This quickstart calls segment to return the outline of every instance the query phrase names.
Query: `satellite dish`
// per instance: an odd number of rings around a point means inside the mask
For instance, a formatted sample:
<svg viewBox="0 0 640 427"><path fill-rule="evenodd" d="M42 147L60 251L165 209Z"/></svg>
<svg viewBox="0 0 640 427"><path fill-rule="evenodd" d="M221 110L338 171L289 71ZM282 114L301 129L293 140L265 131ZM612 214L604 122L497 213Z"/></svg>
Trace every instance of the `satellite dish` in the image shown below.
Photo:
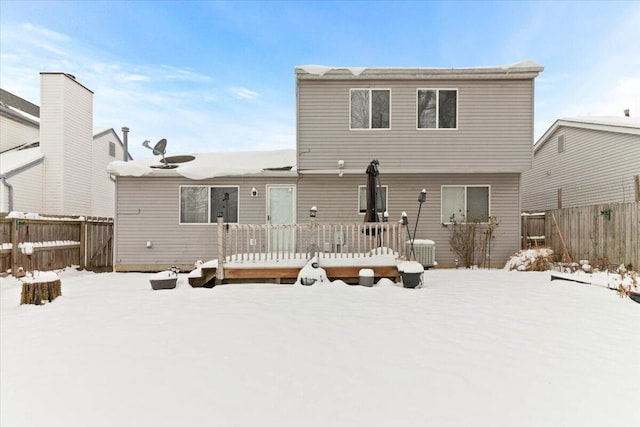
<svg viewBox="0 0 640 427"><path fill-rule="evenodd" d="M160 167L167 168L177 167L173 165L169 165L164 156L166 152L167 139L163 138L155 144L154 148L150 146L150 140L145 140L142 144L143 146L151 150L154 155L162 155L162 161L163 165Z"/></svg>
<svg viewBox="0 0 640 427"><path fill-rule="evenodd" d="M164 137L154 146L152 150L154 155L164 155L166 152L166 147L167 141Z"/></svg>

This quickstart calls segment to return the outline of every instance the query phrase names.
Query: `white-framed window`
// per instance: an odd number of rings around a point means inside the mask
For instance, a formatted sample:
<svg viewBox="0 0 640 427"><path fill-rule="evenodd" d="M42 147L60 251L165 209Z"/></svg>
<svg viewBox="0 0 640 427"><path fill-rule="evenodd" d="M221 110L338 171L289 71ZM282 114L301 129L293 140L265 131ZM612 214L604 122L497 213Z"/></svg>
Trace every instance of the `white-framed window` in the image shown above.
<svg viewBox="0 0 640 427"><path fill-rule="evenodd" d="M458 89L417 89L417 129L457 129L458 125Z"/></svg>
<svg viewBox="0 0 640 427"><path fill-rule="evenodd" d="M217 215L222 215L224 222L237 223L239 215L239 203L238 199L239 191L239 186L180 186L180 224L188 224L217 223Z"/></svg>
<svg viewBox="0 0 640 427"><path fill-rule="evenodd" d="M391 89L380 89L374 88L372 89L350 89L350 129L354 130L365 129L390 129L390 115L391 93Z"/></svg>
<svg viewBox="0 0 640 427"><path fill-rule="evenodd" d="M486 185L443 185L441 188L441 223L450 225L453 216L457 222L475 221L482 222L487 222L491 215L490 208L490 186Z"/></svg>
<svg viewBox="0 0 640 427"><path fill-rule="evenodd" d="M376 211L382 213L387 210L388 202L388 185L381 185L380 190L382 193L382 197L376 199ZM359 214L365 215L367 206L366 189L367 187L364 185L358 185L358 200Z"/></svg>

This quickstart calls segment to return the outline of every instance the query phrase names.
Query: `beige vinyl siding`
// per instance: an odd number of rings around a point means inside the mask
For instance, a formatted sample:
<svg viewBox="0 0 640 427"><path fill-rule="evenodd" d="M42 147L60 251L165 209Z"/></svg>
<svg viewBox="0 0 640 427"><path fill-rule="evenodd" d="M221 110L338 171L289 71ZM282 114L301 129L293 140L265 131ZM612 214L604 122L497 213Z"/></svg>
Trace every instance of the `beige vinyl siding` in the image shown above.
<svg viewBox="0 0 640 427"><path fill-rule="evenodd" d="M562 207L571 207L596 204L634 201L634 175L640 175L640 136L606 131L560 126L535 153L532 169L523 174L522 185L522 205L525 210L544 210L557 208L557 189L562 188ZM558 153L558 136L564 136L565 144L564 152Z"/></svg>
<svg viewBox="0 0 640 427"><path fill-rule="evenodd" d="M123 159L123 148L112 131L106 134L94 139L92 145L92 174L91 211L91 215L113 217L115 212L114 210L115 196L115 184L110 178L106 171L107 166L110 162ZM114 143L116 150L115 157L109 156L109 142Z"/></svg>
<svg viewBox="0 0 640 427"><path fill-rule="evenodd" d="M4 115L0 115L0 152L19 146L23 144L35 142L39 136L39 129L37 125L33 124L28 124L24 121L15 120Z"/></svg>
<svg viewBox="0 0 640 427"><path fill-rule="evenodd" d="M93 93L67 75L59 73L41 73L41 148L45 156L45 174L44 209L46 213L71 215L75 214L84 215L91 211L91 197L92 165L91 158L93 135Z"/></svg>
<svg viewBox="0 0 640 427"><path fill-rule="evenodd" d="M338 160L344 160L346 170L358 166L364 157L369 159L376 158L389 170L412 172L427 170L438 173L449 172L521 172L530 168L533 127L533 79L519 80L444 80L326 81L298 80L298 143L299 167L300 171L335 169ZM391 88L391 129L349 131L349 91L351 87ZM458 129L417 129L417 109L416 100L418 88L437 88L458 89Z"/></svg>
<svg viewBox="0 0 640 427"><path fill-rule="evenodd" d="M42 191L44 170L43 163L39 163L7 179L13 188L13 211L43 213ZM0 183L0 191L2 195L2 202L0 205L0 211L8 211L8 192L5 186Z"/></svg>
<svg viewBox="0 0 640 427"><path fill-rule="evenodd" d="M427 191L427 199L422 207L416 235L416 239L430 239L436 241L436 259L441 266L452 266L456 256L450 249L448 241L450 234L449 229L440 223L441 185L489 185L491 189L491 215L496 217L500 224L497 229L491 261L494 266L502 266L511 255L519 249L519 174L417 174L411 175L385 174L381 167L381 184L388 186L388 203L389 221L399 221L404 210L408 213L411 233L413 233L419 204L417 200L420 192L424 187ZM317 206L318 210L316 219L318 223L352 222L363 222L363 216L358 214L357 186L366 184L366 176L364 170L361 176L343 175L304 176L298 183L298 222L309 222L308 213L310 206Z"/></svg>
<svg viewBox="0 0 640 427"><path fill-rule="evenodd" d="M217 257L217 226L215 222L210 224L179 224L180 195L179 188L186 185L219 186L239 186L239 219L241 223L265 224L266 220L266 184L296 184L296 178L266 177L219 178L195 181L180 177L161 178L157 177L138 178L126 177L118 177L117 191L116 238L116 269L152 270L163 269L173 264L191 266L198 260L208 261ZM254 186L259 193L256 197L251 197L251 190ZM152 248L145 247L147 240L152 242Z"/></svg>

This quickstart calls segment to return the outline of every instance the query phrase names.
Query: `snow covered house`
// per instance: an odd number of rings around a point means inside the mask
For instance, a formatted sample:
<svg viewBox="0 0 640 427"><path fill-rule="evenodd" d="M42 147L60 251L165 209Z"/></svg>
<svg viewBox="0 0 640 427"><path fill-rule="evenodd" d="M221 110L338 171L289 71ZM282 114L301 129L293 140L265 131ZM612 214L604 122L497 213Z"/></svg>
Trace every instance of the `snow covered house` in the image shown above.
<svg viewBox="0 0 640 427"><path fill-rule="evenodd" d="M106 165L115 159L124 159L123 143L113 129L93 130L93 92L78 82L73 75L55 72L42 72L40 76L40 107L2 89L0 103L0 212L17 211L59 215L69 215L114 216L115 185L111 177L105 171Z"/></svg>
<svg viewBox="0 0 640 427"><path fill-rule="evenodd" d="M624 116L618 117L587 117L563 118L556 121L535 144L532 168L523 174L522 185L522 208L527 211L537 211L609 203L618 203L640 201L640 119Z"/></svg>
<svg viewBox="0 0 640 427"><path fill-rule="evenodd" d="M520 175L531 167L533 133L534 81L543 68L532 60L504 66L468 68L349 68L314 66L296 66L296 150L274 152L193 154L191 158L179 155L174 169L158 168L159 160L111 163L109 170L117 180L116 203L115 269L119 271L156 271L172 265L192 267L194 261L217 258L217 215L222 211L226 222L248 224L310 223L310 207L317 207L317 223L363 223L366 206L366 168L373 159L378 160L384 204L391 222L398 223L404 210L409 216L409 229L413 232L419 206L418 197L424 188L428 198L422 207L415 238L435 240L437 261L440 266L454 266L457 256L449 246L451 215L463 213L481 219L496 218L499 222L491 254L491 264L501 267L520 246ZM337 233L322 238L320 250L337 247L343 237Z"/></svg>

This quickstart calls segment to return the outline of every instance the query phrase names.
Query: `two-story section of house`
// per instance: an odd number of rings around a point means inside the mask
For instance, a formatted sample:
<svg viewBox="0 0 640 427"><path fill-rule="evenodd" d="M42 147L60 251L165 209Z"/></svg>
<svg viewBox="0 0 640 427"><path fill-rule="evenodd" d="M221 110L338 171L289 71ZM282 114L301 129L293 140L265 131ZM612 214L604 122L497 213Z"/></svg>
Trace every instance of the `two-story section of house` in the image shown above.
<svg viewBox="0 0 640 427"><path fill-rule="evenodd" d="M373 158L379 161L380 179L390 220L399 220L403 211L407 213L413 231L419 205L417 200L421 189L427 189L427 200L422 207L415 238L435 240L439 265L455 265L457 256L449 246L451 216L460 221L469 218L483 221L493 217L499 223L492 246L491 265L502 265L511 254L519 248L520 222L520 198L519 189L521 174L531 167L532 155L534 103L534 80L544 68L535 62L526 61L504 66L468 68L344 68L317 66L300 66L295 69L296 81L298 193L298 212L306 212L310 206L318 207L318 217L339 221L362 221L364 213L366 167Z"/></svg>

